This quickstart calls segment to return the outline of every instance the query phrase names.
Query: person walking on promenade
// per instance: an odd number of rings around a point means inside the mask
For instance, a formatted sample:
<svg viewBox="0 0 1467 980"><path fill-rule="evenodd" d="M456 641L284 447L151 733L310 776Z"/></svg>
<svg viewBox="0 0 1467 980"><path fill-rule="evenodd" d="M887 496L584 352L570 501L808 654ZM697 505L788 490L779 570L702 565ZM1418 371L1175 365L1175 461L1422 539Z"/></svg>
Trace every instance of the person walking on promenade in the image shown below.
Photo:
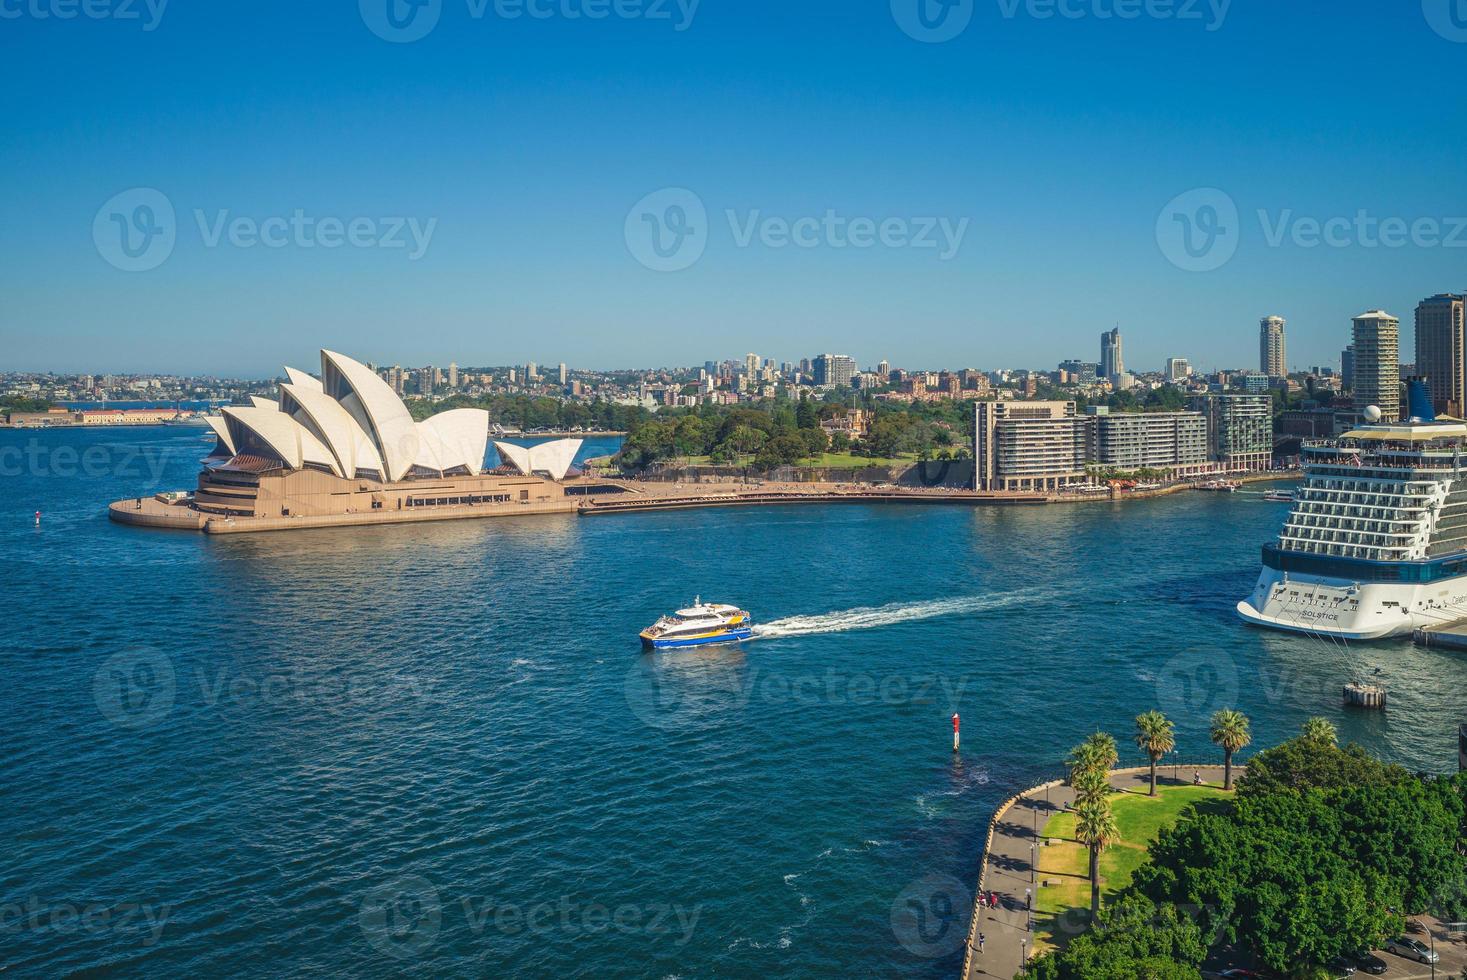
<svg viewBox="0 0 1467 980"><path fill-rule="evenodd" d="M978 948L981 955L984 950L985 937L984 934L980 932L978 938Z"/></svg>

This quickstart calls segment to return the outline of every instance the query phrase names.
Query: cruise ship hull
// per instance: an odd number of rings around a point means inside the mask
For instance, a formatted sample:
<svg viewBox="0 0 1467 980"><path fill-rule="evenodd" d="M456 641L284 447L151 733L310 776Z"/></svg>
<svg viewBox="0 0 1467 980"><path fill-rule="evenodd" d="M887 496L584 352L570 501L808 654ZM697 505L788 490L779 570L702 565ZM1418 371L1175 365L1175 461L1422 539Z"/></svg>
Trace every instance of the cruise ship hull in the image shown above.
<svg viewBox="0 0 1467 980"><path fill-rule="evenodd" d="M1415 629L1450 622L1467 616L1467 576L1424 584L1364 584L1346 580L1311 576L1285 576L1272 569L1264 569L1252 594L1237 604L1237 615L1251 625L1309 635L1327 636L1347 640L1375 640L1410 635Z"/></svg>

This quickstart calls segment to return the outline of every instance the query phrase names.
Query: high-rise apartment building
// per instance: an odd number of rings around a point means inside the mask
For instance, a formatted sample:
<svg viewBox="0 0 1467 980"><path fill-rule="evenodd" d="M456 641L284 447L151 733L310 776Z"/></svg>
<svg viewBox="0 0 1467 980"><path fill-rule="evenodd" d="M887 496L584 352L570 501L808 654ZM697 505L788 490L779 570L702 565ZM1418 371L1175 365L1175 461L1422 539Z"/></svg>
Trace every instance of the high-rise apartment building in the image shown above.
<svg viewBox="0 0 1467 980"><path fill-rule="evenodd" d="M1263 374L1271 378L1287 377L1285 333L1286 320L1278 316L1266 316L1260 320L1260 369Z"/></svg>
<svg viewBox="0 0 1467 980"><path fill-rule="evenodd" d="M1440 294L1422 301L1415 311L1416 371L1427 383L1436 413L1460 417L1467 408L1467 336L1464 332L1464 313L1467 309L1467 296L1456 294Z"/></svg>
<svg viewBox="0 0 1467 980"><path fill-rule="evenodd" d="M848 355L834 354L822 354L814 359L813 364L814 381L817 386L838 387L836 388L850 387L857 372L856 360Z"/></svg>
<svg viewBox="0 0 1467 980"><path fill-rule="evenodd" d="M1209 457L1228 470L1242 472L1266 469L1271 464L1273 440L1272 396L1265 394L1209 394L1192 398L1189 407L1206 417Z"/></svg>
<svg viewBox="0 0 1467 980"><path fill-rule="evenodd" d="M1372 310L1353 319L1354 361L1353 406L1358 414L1370 406L1378 406L1384 421L1394 421L1400 419L1399 330L1399 319L1381 310Z"/></svg>
<svg viewBox="0 0 1467 980"><path fill-rule="evenodd" d="M538 366L536 362L530 362L526 365L525 376L526 383L531 383L539 380Z"/></svg>
<svg viewBox="0 0 1467 980"><path fill-rule="evenodd" d="M760 356L754 353L748 353L745 358L745 374L751 378L756 377L759 373L759 369L761 362Z"/></svg>
<svg viewBox="0 0 1467 980"><path fill-rule="evenodd" d="M448 369L447 383L450 390L457 390L459 386L459 372L456 362L451 362Z"/></svg>
<svg viewBox="0 0 1467 980"><path fill-rule="evenodd" d="M978 401L975 408L975 489L1006 491L1050 491L1087 482L1086 463L1088 419L1077 415L1075 403L1059 401Z"/></svg>
<svg viewBox="0 0 1467 980"><path fill-rule="evenodd" d="M1167 359L1165 372L1167 380L1174 382L1182 381L1191 376L1192 370L1189 361L1185 358L1175 357Z"/></svg>
<svg viewBox="0 0 1467 980"><path fill-rule="evenodd" d="M1101 465L1119 470L1166 469L1176 476L1188 476L1203 473L1208 469L1209 448L1206 416L1199 412L1097 414L1093 419L1094 435L1092 458Z"/></svg>
<svg viewBox="0 0 1467 980"><path fill-rule="evenodd" d="M568 382L568 373L567 366L564 362L558 364L558 383L563 386Z"/></svg>
<svg viewBox="0 0 1467 980"><path fill-rule="evenodd" d="M1103 379L1112 380L1125 372L1122 348L1122 340L1120 330L1116 328L1101 335L1101 350L1100 375Z"/></svg>

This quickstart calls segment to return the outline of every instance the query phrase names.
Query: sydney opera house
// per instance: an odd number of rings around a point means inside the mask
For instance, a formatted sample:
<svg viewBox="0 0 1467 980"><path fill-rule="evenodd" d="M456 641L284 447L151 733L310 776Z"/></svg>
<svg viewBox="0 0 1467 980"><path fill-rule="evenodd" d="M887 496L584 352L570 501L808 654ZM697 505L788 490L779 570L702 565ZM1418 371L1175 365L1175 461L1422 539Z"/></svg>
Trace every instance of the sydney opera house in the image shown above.
<svg viewBox="0 0 1467 980"><path fill-rule="evenodd" d="M564 484L582 442L563 440L529 448L496 442L504 466L485 471L490 421L483 409L458 409L417 422L394 390L368 366L332 351L322 350L320 378L288 367L278 401L256 398L249 407L224 407L220 416L208 418L217 442L205 459L194 494L163 501L118 501L110 510L118 521L158 526L192 526L208 530L272 529L277 526L385 522L510 511L574 509Z"/></svg>

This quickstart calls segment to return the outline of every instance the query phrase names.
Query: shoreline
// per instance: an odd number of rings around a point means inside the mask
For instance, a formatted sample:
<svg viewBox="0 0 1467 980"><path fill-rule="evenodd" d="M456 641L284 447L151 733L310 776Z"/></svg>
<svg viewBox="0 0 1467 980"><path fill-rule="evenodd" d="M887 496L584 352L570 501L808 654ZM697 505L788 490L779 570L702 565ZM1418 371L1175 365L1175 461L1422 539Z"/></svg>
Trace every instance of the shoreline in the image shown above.
<svg viewBox="0 0 1467 980"><path fill-rule="evenodd" d="M149 497L118 500L108 505L108 517L116 523L157 530L180 530L215 534L261 533L293 530L409 524L457 520L473 520L563 514L586 517L624 513L797 504L894 504L956 506L1041 506L1055 504L1110 504L1158 498L1198 489L1196 484L1184 483L1152 490L1091 496L1075 494L1034 494L934 489L864 489L852 485L770 484L748 487L709 484L688 486L627 481L606 481L625 492L614 498L577 497L531 504L463 505L419 510L288 517L225 517L203 513L189 506L187 496L158 494ZM1299 478L1294 471L1243 475L1231 479L1239 484L1286 481Z"/></svg>

